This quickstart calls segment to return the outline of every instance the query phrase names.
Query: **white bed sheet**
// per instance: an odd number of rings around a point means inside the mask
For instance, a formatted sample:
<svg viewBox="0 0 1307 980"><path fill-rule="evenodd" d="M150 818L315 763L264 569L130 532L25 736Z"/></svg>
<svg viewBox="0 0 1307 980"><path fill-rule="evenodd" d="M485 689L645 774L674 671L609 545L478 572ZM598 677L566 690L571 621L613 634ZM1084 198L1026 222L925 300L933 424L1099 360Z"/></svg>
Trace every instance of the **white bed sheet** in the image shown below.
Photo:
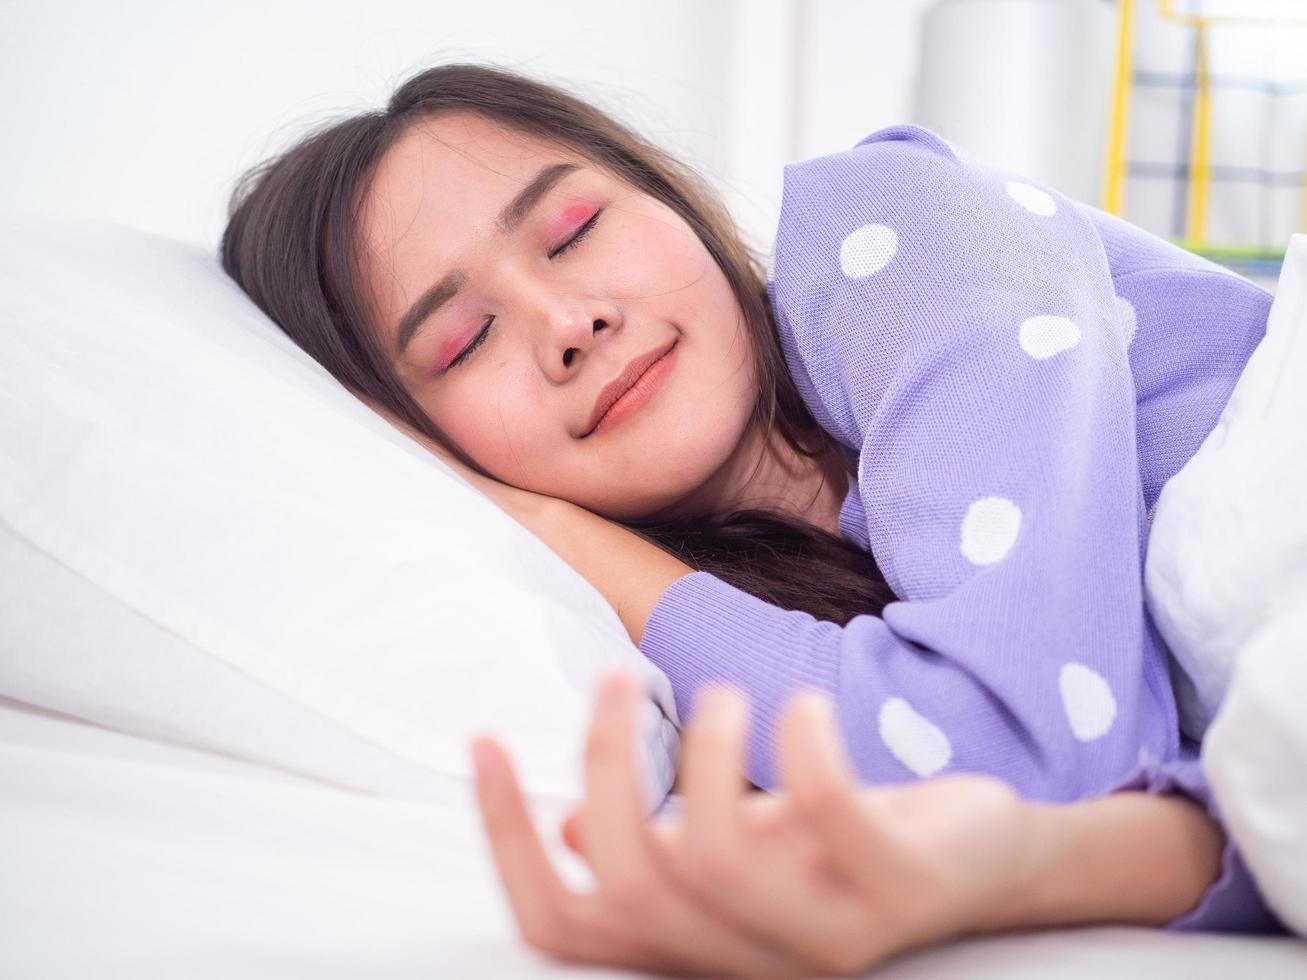
<svg viewBox="0 0 1307 980"><path fill-rule="evenodd" d="M472 808L470 785L452 778L443 797L421 802L360 793L270 768L116 732L0 700L0 975L18 977L244 978L368 978L626 976L623 972L572 969L537 956L517 940ZM1099 977L1103 976L1282 977L1307 975L1307 944L1294 939L1179 935L1135 929L1085 929L1008 936L959 943L903 958L875 974L884 977ZM540 810L547 826L560 815ZM566 873L583 878L576 863Z"/></svg>

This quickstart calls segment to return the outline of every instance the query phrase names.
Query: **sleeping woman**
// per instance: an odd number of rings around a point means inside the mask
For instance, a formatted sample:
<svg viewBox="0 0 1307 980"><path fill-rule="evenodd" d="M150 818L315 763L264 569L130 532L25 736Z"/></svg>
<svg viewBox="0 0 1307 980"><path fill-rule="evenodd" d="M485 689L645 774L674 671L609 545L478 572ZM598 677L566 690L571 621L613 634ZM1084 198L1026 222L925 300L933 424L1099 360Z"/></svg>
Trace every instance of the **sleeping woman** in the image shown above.
<svg viewBox="0 0 1307 980"><path fill-rule="evenodd" d="M772 272L767 275L697 175L604 114L562 90L492 67L447 64L412 77L382 110L335 122L249 174L237 189L221 251L226 271L283 330L353 392L419 439L549 545L609 600L642 653L670 677L685 732L681 816L648 822L631 768L632 682L619 677L602 686L586 755L587 799L564 836L592 867L599 887L581 896L560 884L530 826L508 761L493 740L476 742L482 805L500 871L526 940L562 958L680 972L778 976L862 969L905 948L968 932L1083 922L1151 923L1177 929L1260 931L1277 927L1219 822L1197 760L1197 745L1181 733L1165 650L1141 591L1150 512L1164 485L1200 447L1264 331L1271 296L1245 280L1104 213L977 162L927 130L904 125L872 133L851 149L787 166Z"/></svg>

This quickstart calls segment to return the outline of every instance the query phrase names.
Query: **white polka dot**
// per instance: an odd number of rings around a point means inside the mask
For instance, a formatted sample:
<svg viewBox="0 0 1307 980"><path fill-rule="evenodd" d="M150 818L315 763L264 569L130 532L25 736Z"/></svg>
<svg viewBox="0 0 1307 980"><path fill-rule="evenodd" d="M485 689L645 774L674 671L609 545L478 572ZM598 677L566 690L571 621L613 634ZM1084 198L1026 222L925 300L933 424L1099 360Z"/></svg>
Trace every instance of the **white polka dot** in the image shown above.
<svg viewBox="0 0 1307 980"><path fill-rule="evenodd" d="M1079 328L1074 321L1062 316L1034 316L1021 323L1019 337L1021 346L1029 356L1038 360L1046 359L1074 346L1079 342L1081 334Z"/></svg>
<svg viewBox="0 0 1307 980"><path fill-rule="evenodd" d="M880 737L896 758L906 767L917 775L923 777L935 775L947 765L951 757L951 747L948 739L938 727L918 713L903 698L891 697L884 702L879 712L878 723Z"/></svg>
<svg viewBox="0 0 1307 980"><path fill-rule="evenodd" d="M1126 346L1130 345L1134 339L1137 327L1137 316L1136 311L1132 303L1122 296L1116 296L1116 303L1121 323L1121 327Z"/></svg>
<svg viewBox="0 0 1307 980"><path fill-rule="evenodd" d="M1030 184L1018 181L1007 181L1005 187L1009 196L1031 213L1042 216L1053 216L1057 210L1056 202L1052 196L1045 191Z"/></svg>
<svg viewBox="0 0 1307 980"><path fill-rule="evenodd" d="M1074 736L1081 741L1091 741L1105 735L1112 726L1117 711L1115 700L1107 681L1095 671L1081 663L1069 662L1062 667L1059 678L1059 688L1064 709Z"/></svg>
<svg viewBox="0 0 1307 980"><path fill-rule="evenodd" d="M863 278L874 274L884 268L896 254L899 237L892 228L878 224L869 224L856 229L843 240L840 250L840 267L849 278Z"/></svg>
<svg viewBox="0 0 1307 980"><path fill-rule="evenodd" d="M1001 497L989 496L978 499L970 505L961 526L961 552L972 563L978 565L990 565L1004 558L1015 542L1021 526L1021 511L1011 500Z"/></svg>

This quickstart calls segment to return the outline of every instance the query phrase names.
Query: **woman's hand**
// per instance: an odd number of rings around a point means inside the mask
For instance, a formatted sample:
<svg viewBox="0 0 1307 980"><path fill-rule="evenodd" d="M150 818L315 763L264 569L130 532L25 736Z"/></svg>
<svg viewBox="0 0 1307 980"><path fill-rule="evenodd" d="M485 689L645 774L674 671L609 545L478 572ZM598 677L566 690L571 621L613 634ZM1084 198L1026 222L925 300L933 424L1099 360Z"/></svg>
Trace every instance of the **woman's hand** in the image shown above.
<svg viewBox="0 0 1307 980"><path fill-rule="evenodd" d="M955 777L891 788L858 788L850 774L826 700L810 694L794 698L782 719L779 740L783 793L752 793L740 775L747 706L740 696L723 688L706 690L684 735L680 780L685 802L683 817L651 823L642 809L634 741L638 688L632 679L618 674L602 683L586 744L586 802L564 825L564 840L588 861L598 885L593 892L576 894L560 882L533 828L509 762L498 744L485 738L474 742L479 802L497 866L518 924L529 945L564 959L684 974L792 976L860 971L900 951L960 933L1008 925L1028 881L1034 844L1029 809L1004 784L982 777Z"/></svg>

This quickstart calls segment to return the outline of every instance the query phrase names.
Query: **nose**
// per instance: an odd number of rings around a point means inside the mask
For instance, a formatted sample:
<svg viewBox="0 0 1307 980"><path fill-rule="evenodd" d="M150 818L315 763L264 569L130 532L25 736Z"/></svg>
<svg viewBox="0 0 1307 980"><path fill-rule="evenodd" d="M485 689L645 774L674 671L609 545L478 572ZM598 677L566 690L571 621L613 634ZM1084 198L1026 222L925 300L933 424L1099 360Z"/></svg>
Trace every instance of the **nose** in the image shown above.
<svg viewBox="0 0 1307 980"><path fill-rule="evenodd" d="M544 310L547 326L543 338L542 363L552 380L562 382L575 373L598 344L607 342L622 323L622 310L610 302L595 298L565 298L559 297Z"/></svg>

